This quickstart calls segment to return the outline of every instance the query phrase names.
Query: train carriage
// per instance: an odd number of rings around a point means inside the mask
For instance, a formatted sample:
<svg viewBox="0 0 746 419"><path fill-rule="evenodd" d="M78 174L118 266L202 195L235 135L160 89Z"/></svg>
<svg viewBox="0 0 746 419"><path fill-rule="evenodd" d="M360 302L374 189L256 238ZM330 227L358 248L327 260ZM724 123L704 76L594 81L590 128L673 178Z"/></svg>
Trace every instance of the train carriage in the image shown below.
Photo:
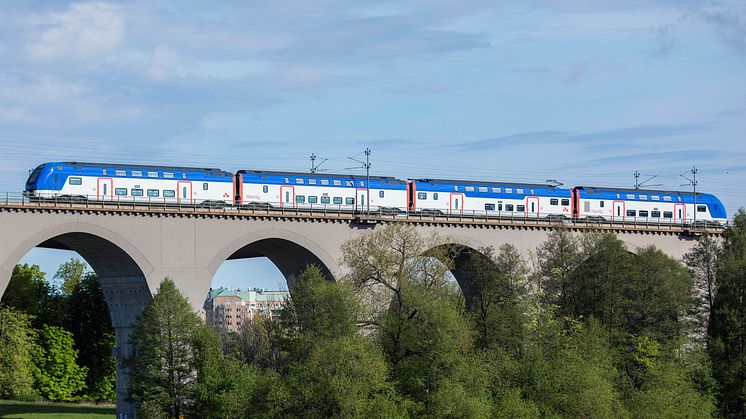
<svg viewBox="0 0 746 419"><path fill-rule="evenodd" d="M650 223L663 224L682 224L695 222L695 212L697 223L712 223L723 224L727 222L727 218L724 206L720 200L711 194L697 193L696 198L692 192L648 190L616 188L578 186L573 189L574 214L578 219L601 220L615 222Z"/></svg>
<svg viewBox="0 0 746 419"><path fill-rule="evenodd" d="M368 180L365 176L357 176L338 174L304 173L250 170L239 170L237 174L238 196L238 205L250 207L283 208L299 208L317 210L366 211L379 212L404 212L407 207L407 183L391 177L370 176L370 185L365 185ZM370 202L366 196L370 191Z"/></svg>
<svg viewBox="0 0 746 419"><path fill-rule="evenodd" d="M556 187L544 184L530 184L457 180L421 179L410 182L411 211L427 213L504 217L559 218L570 218L572 213L570 189Z"/></svg>
<svg viewBox="0 0 746 419"><path fill-rule="evenodd" d="M40 165L32 171L27 181L24 194L33 199L50 199L59 200L148 203L153 204L204 205L216 206L232 205L234 197L234 178L232 174L218 169L119 164L71 162L51 162Z"/></svg>

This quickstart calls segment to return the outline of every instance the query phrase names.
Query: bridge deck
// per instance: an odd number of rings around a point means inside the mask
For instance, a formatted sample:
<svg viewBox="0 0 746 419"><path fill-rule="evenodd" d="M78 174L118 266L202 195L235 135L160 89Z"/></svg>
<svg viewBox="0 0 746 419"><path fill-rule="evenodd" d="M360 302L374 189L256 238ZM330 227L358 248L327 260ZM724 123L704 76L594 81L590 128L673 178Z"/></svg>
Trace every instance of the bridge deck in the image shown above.
<svg viewBox="0 0 746 419"><path fill-rule="evenodd" d="M316 210L293 208L247 208L233 207L213 208L188 205L170 205L127 202L70 202L30 201L26 199L12 200L0 200L0 212L12 211L35 212L115 214L125 215L226 218L309 220L356 223L360 224L398 222L437 225L452 225L495 228L538 229L550 229L562 227L574 230L595 229L617 232L638 232L644 234L680 234L697 235L704 234L721 235L726 227L705 224L659 223L625 222L568 218L560 219L551 219L535 217L496 216L488 216L484 214L433 214L411 213L389 214L378 212L369 213L331 210L327 208Z"/></svg>

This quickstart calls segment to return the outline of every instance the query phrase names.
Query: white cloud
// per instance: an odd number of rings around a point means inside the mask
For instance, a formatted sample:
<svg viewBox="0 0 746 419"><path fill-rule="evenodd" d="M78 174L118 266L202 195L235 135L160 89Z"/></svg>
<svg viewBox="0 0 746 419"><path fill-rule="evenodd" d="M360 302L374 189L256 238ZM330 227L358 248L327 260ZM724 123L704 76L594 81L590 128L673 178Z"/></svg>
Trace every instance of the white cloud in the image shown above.
<svg viewBox="0 0 746 419"><path fill-rule="evenodd" d="M29 43L26 48L26 52L31 59L42 61L65 60L89 60L98 58L110 52L119 46L124 36L125 28L125 22L118 6L101 2L71 4L66 11L36 17L30 20L31 25L40 28L39 32L31 34Z"/></svg>
<svg viewBox="0 0 746 419"><path fill-rule="evenodd" d="M170 77L178 68L178 66L185 60L176 51L162 46L156 46L148 60L148 66L147 73L150 78L155 81L163 81Z"/></svg>

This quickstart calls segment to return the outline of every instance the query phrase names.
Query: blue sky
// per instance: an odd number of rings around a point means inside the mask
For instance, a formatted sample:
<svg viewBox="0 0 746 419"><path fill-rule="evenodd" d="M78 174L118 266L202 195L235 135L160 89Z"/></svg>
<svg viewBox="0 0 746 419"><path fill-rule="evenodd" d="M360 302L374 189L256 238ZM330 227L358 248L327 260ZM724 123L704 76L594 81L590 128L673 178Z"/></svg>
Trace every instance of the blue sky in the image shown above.
<svg viewBox="0 0 746 419"><path fill-rule="evenodd" d="M351 166L347 158L370 146L374 174L407 177L444 176L473 179L539 181L557 179L569 185L633 186L633 171L659 176L652 183L679 190L692 165L699 168L699 189L719 195L731 213L746 203L746 7L745 1L641 0L584 1L580 0L353 2L307 0L199 2L185 1L83 2L5 0L0 9L0 191L20 191L29 169L46 160L80 160L194 165L224 168L307 169L311 152L328 159L324 167L337 172ZM250 270L260 286L274 287L279 274L269 262L253 261L225 268L215 284L232 284ZM35 259L53 266L51 251L34 251Z"/></svg>

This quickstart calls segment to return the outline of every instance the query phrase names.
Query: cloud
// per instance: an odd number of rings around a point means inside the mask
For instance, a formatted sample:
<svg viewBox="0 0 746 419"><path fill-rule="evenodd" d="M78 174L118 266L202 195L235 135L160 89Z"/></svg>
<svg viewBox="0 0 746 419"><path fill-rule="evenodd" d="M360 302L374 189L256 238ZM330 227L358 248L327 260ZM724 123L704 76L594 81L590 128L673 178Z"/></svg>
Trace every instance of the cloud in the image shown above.
<svg viewBox="0 0 746 419"><path fill-rule="evenodd" d="M26 48L27 55L34 60L45 61L64 60L68 61L97 59L114 50L118 47L123 39L125 30L125 23L119 7L108 3L100 2L71 4L64 12L52 13L34 17L29 20L30 25L39 30L30 34L30 41Z"/></svg>
<svg viewBox="0 0 746 419"><path fill-rule="evenodd" d="M696 124L666 125L648 125L600 131L589 133L575 133L563 131L539 131L522 133L482 140L473 141L447 146L449 148L457 148L461 150L467 150L497 148L518 145L524 145L528 142L535 144L580 143L613 142L627 142L628 147L632 141L643 140L649 140L709 132L713 130L712 124L702 123Z"/></svg>
<svg viewBox="0 0 746 419"><path fill-rule="evenodd" d="M703 14L705 21L714 25L718 34L724 43L740 53L746 53L746 18L733 11L728 12L707 12Z"/></svg>

